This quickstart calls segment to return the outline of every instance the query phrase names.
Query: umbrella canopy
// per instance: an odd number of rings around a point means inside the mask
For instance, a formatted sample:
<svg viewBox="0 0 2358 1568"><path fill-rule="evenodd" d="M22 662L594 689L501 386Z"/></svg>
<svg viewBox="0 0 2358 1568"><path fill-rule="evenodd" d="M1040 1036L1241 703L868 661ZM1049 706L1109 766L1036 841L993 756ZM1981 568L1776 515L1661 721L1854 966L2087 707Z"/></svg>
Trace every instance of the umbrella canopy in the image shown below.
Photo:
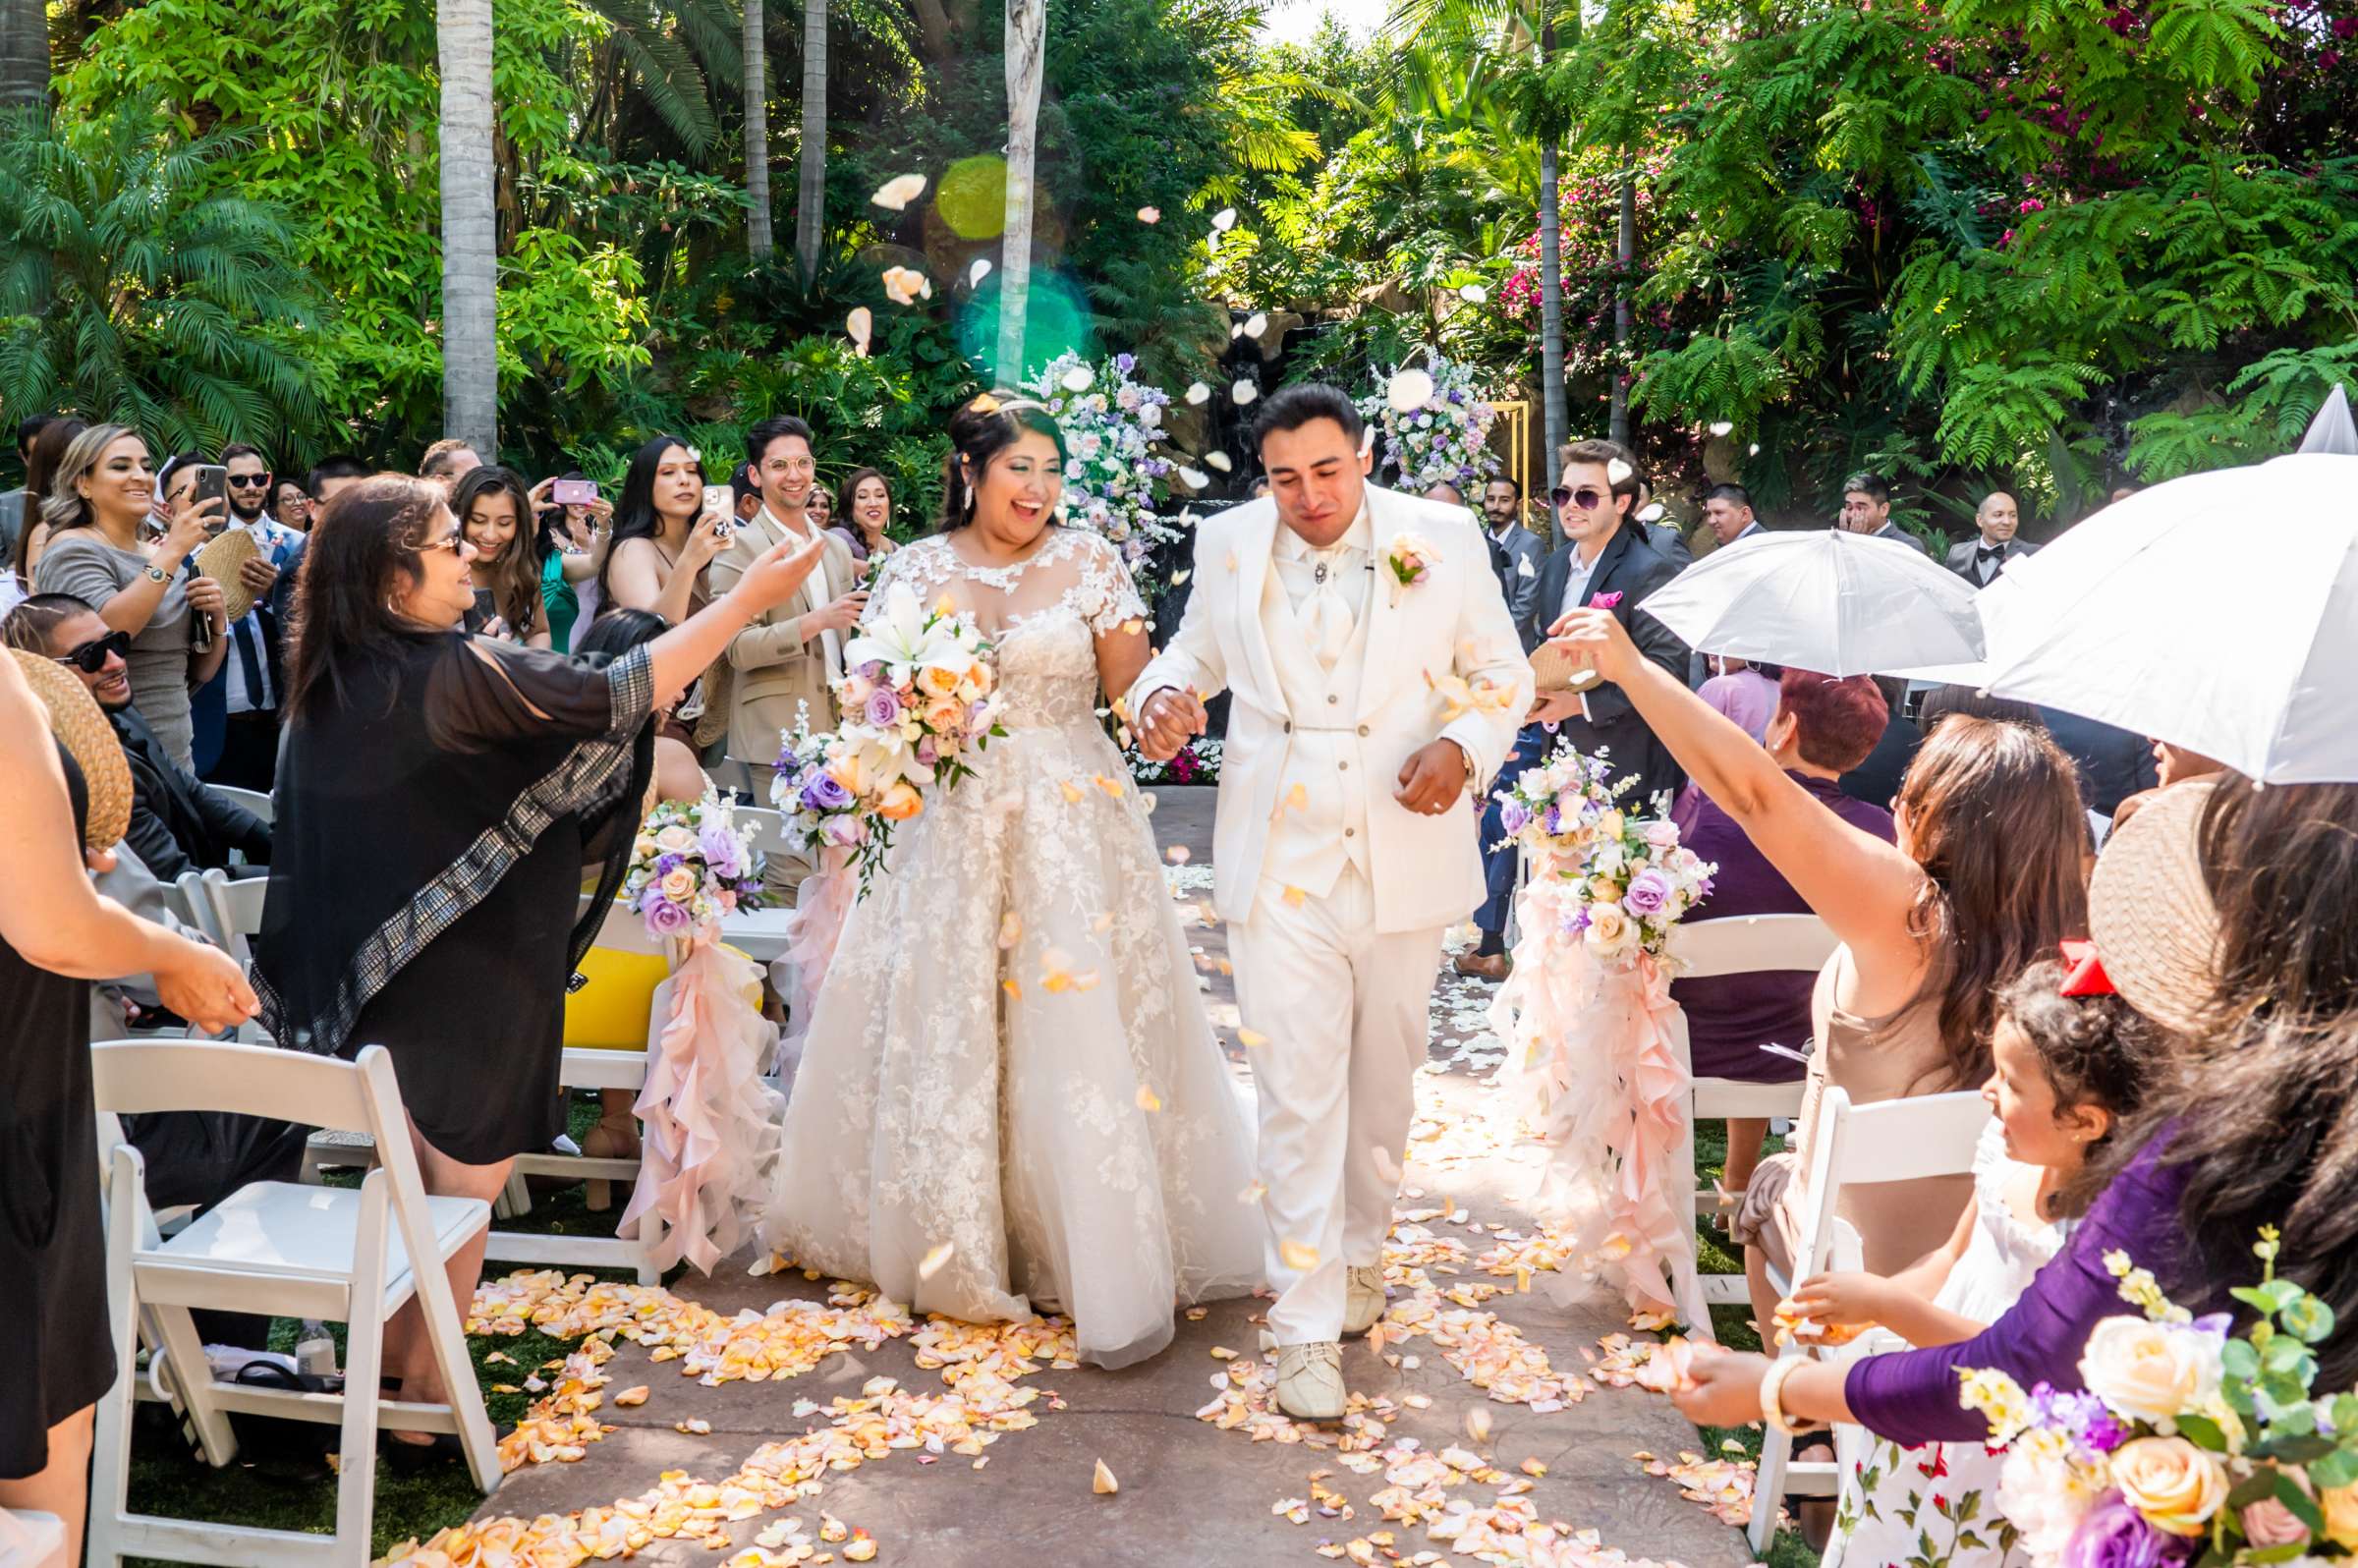
<svg viewBox="0 0 2358 1568"><path fill-rule="evenodd" d="M1904 543L1835 530L1757 534L1712 552L1640 604L1699 651L1776 663L1835 676L1878 673L1978 660L1986 648L1972 586Z"/></svg>
<svg viewBox="0 0 2358 1568"><path fill-rule="evenodd" d="M2188 476L2137 493L2091 517L2035 555L2011 561L2000 579L2013 586L1991 629L1988 691L2103 721L2200 752L2266 783L2358 782L2358 454L2291 454L2260 465Z"/></svg>
<svg viewBox="0 0 2358 1568"><path fill-rule="evenodd" d="M2354 420L2347 391L2336 382L2311 422L2297 451L2303 453L2358 454L2358 419Z"/></svg>

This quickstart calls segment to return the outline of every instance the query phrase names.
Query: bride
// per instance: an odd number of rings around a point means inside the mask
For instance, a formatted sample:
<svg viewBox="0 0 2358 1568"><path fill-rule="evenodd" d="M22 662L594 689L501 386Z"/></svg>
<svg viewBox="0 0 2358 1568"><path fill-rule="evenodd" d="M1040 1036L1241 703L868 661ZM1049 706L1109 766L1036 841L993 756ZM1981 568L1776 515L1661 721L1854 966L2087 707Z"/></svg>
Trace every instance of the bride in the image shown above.
<svg viewBox="0 0 2358 1568"><path fill-rule="evenodd" d="M1247 1121L1207 1017L1141 798L1097 715L1100 691L1125 692L1149 658L1144 607L1116 551L1097 535L1054 524L1065 460L1061 431L1039 404L981 395L952 416L941 532L885 559L871 606L902 582L927 606L946 598L994 641L1006 734L983 751L973 778L930 794L922 813L901 826L889 868L851 913L817 999L787 1115L761 1237L771 1250L825 1273L867 1280L916 1311L983 1322L1059 1310L1072 1316L1082 1356L1110 1368L1151 1357L1172 1339L1174 1304L1241 1295L1261 1282L1263 1244Z"/></svg>

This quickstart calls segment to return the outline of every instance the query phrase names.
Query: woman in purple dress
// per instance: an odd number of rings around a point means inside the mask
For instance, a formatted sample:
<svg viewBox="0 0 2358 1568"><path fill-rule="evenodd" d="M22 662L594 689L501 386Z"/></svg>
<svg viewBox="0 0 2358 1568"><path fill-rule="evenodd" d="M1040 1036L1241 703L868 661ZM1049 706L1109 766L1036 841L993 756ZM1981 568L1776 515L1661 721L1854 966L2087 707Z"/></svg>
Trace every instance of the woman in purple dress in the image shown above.
<svg viewBox="0 0 2358 1568"><path fill-rule="evenodd" d="M1981 1335L1957 1345L1864 1358L1849 1366L1808 1362L1786 1374L1768 1411L1766 1358L1712 1351L1696 1354L1679 1408L1702 1424L1849 1421L1901 1444L1986 1437L1986 1422L1958 1404L1959 1370L1998 1369L2026 1387L2082 1388L2079 1360L2097 1322L2129 1311L2103 1257L2120 1250L2192 1312L2236 1310L2226 1291L2259 1277L2251 1248L2264 1224L2282 1229L2278 1272L2324 1299L2346 1325L2358 1312L2358 784L2256 786L2234 775L2163 791L2109 841L2091 887L2091 927L2101 957L2121 996L2183 1038L2175 1069L2150 1097L2140 1136L2120 1140L2129 1153L2096 1198L2067 1248L2041 1271L2015 1307ZM2321 1389L2358 1381L2358 1334L2345 1329L2317 1347Z"/></svg>
<svg viewBox="0 0 2358 1568"><path fill-rule="evenodd" d="M1801 670L1783 670L1762 726L1765 747L1789 779L1843 820L1889 843L1895 836L1890 812L1842 794L1838 779L1873 751L1888 716L1882 694L1867 677L1838 679ZM1812 975L1807 972L1759 972L1750 974L1675 980L1670 993L1686 1014L1695 1076L1767 1084L1800 1082L1805 1074L1801 1056L1811 1035ZM1809 903L1753 842L1733 816L1698 789L1688 789L1674 813L1682 844L1715 867L1710 897L1687 917L1690 922L1761 915L1809 913ZM1730 1119L1722 1192L1740 1197L1759 1161L1768 1127L1766 1119Z"/></svg>

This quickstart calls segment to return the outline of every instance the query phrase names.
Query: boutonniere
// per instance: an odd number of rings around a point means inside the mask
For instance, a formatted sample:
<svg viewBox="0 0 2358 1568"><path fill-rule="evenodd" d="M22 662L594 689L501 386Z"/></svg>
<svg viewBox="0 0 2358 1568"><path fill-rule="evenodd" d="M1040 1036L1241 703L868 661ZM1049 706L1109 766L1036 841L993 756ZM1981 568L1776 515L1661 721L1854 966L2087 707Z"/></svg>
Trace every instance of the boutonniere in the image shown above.
<svg viewBox="0 0 2358 1568"><path fill-rule="evenodd" d="M1612 610L1621 602L1624 594L1620 591L1594 594L1589 602L1590 607Z"/></svg>
<svg viewBox="0 0 2358 1568"><path fill-rule="evenodd" d="M1390 602L1396 607L1404 589L1425 580L1432 567L1443 559L1435 547L1415 533L1403 532L1395 537L1385 552L1384 561L1391 576Z"/></svg>

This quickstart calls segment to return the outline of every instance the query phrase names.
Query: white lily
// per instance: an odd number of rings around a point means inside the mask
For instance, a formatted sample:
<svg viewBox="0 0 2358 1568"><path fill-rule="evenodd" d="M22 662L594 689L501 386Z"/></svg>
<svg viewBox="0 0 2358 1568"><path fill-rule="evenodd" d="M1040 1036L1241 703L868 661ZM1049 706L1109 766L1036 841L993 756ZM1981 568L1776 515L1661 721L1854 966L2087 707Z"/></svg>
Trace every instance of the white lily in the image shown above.
<svg viewBox="0 0 2358 1568"><path fill-rule="evenodd" d="M886 592L883 613L868 622L843 651L846 665L854 668L874 661L883 663L895 681L925 668L963 669L974 661L972 653L957 642L954 623L946 618L928 622L928 613L906 583L897 583Z"/></svg>

